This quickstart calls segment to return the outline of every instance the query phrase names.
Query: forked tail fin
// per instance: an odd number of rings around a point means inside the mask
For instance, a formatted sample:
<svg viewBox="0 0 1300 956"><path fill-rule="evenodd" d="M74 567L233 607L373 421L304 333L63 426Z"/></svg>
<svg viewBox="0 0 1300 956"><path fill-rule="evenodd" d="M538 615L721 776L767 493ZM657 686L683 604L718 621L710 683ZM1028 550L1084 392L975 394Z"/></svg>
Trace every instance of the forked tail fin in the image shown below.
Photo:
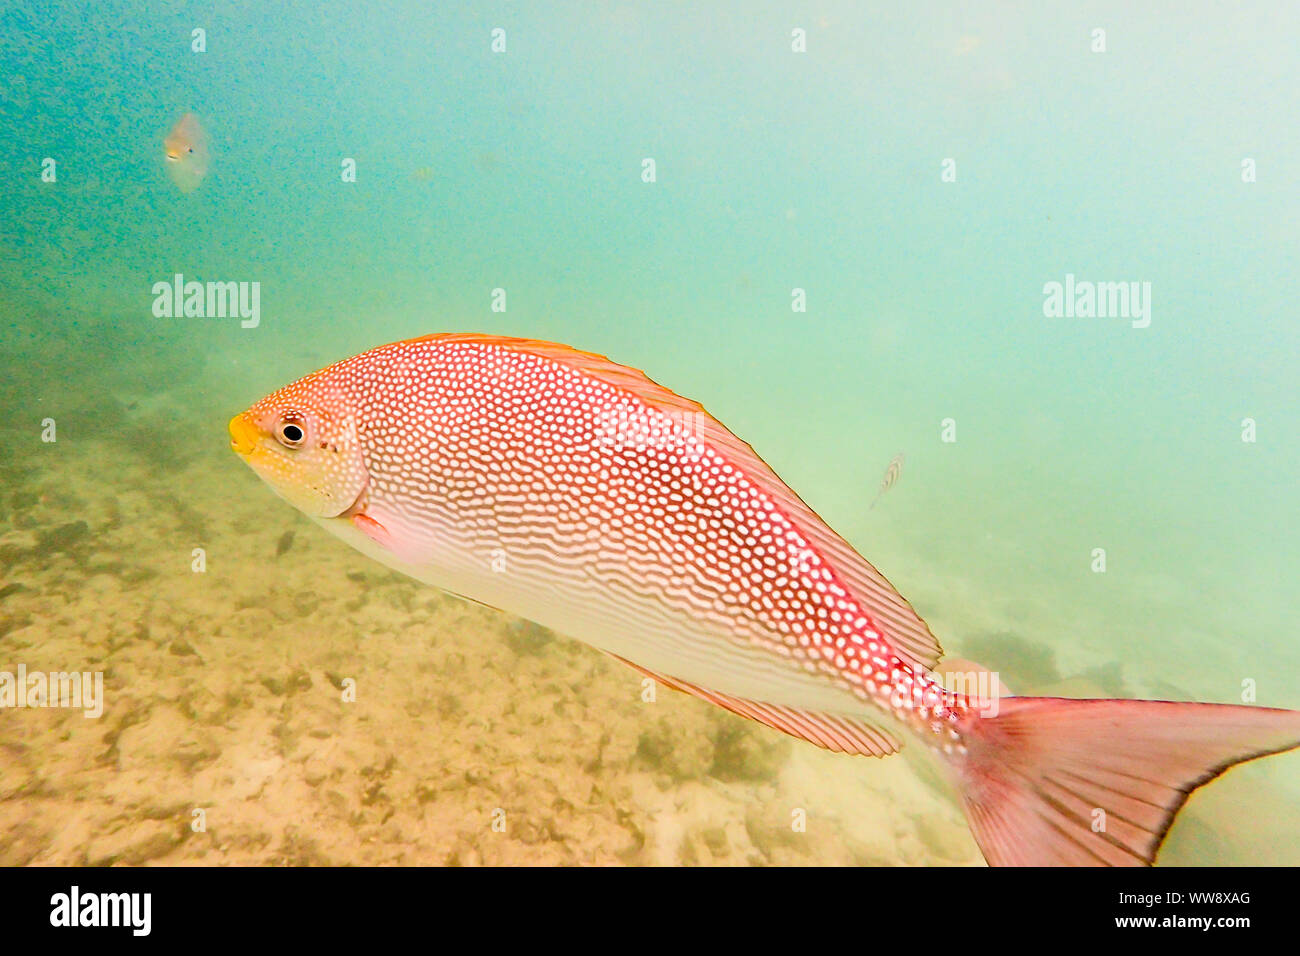
<svg viewBox="0 0 1300 956"><path fill-rule="evenodd" d="M968 819L986 859L992 865L1151 865L1170 824L1192 791L1237 763L1300 746L1300 712L1245 706L1107 699L1011 698L1000 701L998 716L980 718L967 740L967 753L954 764Z"/></svg>

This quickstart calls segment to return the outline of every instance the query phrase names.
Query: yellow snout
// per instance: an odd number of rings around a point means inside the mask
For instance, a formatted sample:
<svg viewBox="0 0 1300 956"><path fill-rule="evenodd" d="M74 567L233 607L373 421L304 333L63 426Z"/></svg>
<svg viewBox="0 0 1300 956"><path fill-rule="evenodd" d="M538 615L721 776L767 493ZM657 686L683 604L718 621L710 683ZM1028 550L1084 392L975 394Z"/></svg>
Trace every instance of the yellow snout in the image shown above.
<svg viewBox="0 0 1300 956"><path fill-rule="evenodd" d="M248 457L258 446L260 437L258 429L241 413L231 419L228 426L231 437L231 446L232 450L244 457Z"/></svg>

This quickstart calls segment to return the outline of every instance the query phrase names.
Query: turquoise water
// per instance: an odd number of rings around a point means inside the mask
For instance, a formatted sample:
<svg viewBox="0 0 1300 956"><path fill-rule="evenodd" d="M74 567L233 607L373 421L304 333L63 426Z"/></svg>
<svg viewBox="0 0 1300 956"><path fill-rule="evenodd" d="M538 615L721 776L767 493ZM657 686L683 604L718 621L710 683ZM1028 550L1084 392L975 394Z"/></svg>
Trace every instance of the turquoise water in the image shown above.
<svg viewBox="0 0 1300 956"><path fill-rule="evenodd" d="M377 571L287 512L226 451L225 421L269 390L372 345L436 331L479 331L555 340L607 355L706 405L907 595L950 651L1000 669L1013 691L1034 692L1118 664L1122 695L1238 702L1249 680L1261 705L1300 708L1295 581L1300 572L1297 276L1300 144L1293 116L1300 52L1296 13L1278 4L1187 5L1157 14L1101 3L1070 12L939 4L865 10L856 3L688 5L346 4L53 4L12 6L0 14L0 301L4 314L0 423L7 448L0 526L15 543L2 577L24 584L0 608L28 657L75 633L88 661L114 663L91 621L57 612L40 597L150 548L185 571L191 547L242 548L243 603L272 602L257 586L293 561L306 589ZM1171 834L1172 862L1297 863L1300 757L1292 754L1242 768L1217 785L1236 810L1203 809L1205 835ZM243 329L238 318L155 318L152 285L180 273L188 279L260 283L260 324ZM1150 283L1150 320L1044 316L1045 283L1078 281ZM220 595L231 558L208 573L109 590L123 624ZM197 113L212 139L213 167L197 192L181 194L165 175L161 140L186 110ZM76 860L79 849L42 842L64 805L10 800L9 825L32 832L33 860ZM84 519L90 556L40 562L28 537ZM375 624L354 616L310 619L348 647ZM133 494L180 518L131 536ZM178 610L168 626L194 643L224 617L219 601L197 625ZM160 700L163 678L145 666L124 694ZM904 453L898 484L868 509L887 464ZM459 693L433 672L412 694ZM58 445L40 442L45 417L58 420ZM945 862L879 851L876 862ZM206 29L207 52L190 52L193 28ZM29 752L23 764L43 779L44 755ZM274 660L297 661L293 643L276 645ZM271 557L286 532L295 531L289 556ZM793 29L806 29L806 53L791 51ZM57 161L57 181L41 181L44 158ZM492 52L494 27L505 29L505 52ZM732 862L784 862L776 851ZM387 582L407 602L421 589ZM499 627L491 614L457 626Z"/></svg>

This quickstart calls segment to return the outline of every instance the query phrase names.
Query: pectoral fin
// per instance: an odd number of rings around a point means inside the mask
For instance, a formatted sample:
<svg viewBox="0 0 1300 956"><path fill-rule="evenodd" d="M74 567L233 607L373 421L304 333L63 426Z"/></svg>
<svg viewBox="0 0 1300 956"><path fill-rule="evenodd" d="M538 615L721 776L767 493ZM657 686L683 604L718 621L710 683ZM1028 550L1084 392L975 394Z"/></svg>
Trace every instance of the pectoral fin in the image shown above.
<svg viewBox="0 0 1300 956"><path fill-rule="evenodd" d="M396 552L393 539L387 530L379 521L364 513L352 515L351 520L353 526L380 545L391 551Z"/></svg>
<svg viewBox="0 0 1300 956"><path fill-rule="evenodd" d="M393 556L412 565L418 566L429 560L432 552L430 542L400 516L367 507L349 517L352 526Z"/></svg>

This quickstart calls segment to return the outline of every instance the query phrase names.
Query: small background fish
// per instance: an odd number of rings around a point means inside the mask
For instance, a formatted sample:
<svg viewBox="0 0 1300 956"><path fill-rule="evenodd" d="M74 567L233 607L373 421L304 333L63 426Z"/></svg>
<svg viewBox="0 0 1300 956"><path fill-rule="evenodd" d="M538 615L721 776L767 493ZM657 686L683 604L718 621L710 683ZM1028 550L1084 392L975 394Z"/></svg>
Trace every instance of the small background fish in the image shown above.
<svg viewBox="0 0 1300 956"><path fill-rule="evenodd" d="M209 171L211 158L208 136L194 113L188 111L175 124L164 140L164 159L168 176L182 193L191 193L199 187Z"/></svg>
<svg viewBox="0 0 1300 956"><path fill-rule="evenodd" d="M891 460L886 470L878 491L869 508L872 509L882 496L890 489L900 476L904 461L904 455L900 453Z"/></svg>

